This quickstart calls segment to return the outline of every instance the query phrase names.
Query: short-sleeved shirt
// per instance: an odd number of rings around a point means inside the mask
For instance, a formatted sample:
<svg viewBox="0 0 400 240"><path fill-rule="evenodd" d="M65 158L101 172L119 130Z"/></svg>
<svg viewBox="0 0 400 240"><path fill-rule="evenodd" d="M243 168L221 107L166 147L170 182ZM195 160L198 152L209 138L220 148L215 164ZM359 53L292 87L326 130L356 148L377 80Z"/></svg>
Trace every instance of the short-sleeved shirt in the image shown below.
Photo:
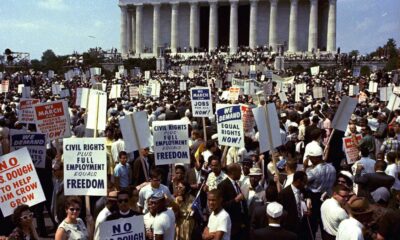
<svg viewBox="0 0 400 240"><path fill-rule="evenodd" d="M124 166L120 163L118 163L114 170L114 176L119 178L119 185L121 188L125 188L129 186L130 184L130 167L128 163L127 162Z"/></svg>
<svg viewBox="0 0 400 240"><path fill-rule="evenodd" d="M89 238L88 232L86 227L82 219L78 218L76 224L67 223L65 220L57 227L60 228L64 229L65 232L68 240L88 240Z"/></svg>
<svg viewBox="0 0 400 240"><path fill-rule="evenodd" d="M334 198L331 198L324 201L321 206L321 217L323 224L324 229L327 233L331 235L336 236L339 225L343 220L348 218L348 214L346 212Z"/></svg>
<svg viewBox="0 0 400 240"><path fill-rule="evenodd" d="M146 214L148 211L147 200L153 193L160 192L167 195L168 197L173 199L173 197L168 188L168 187L162 184L159 185L161 186L157 189L154 188L150 185L152 184L148 184L139 191L139 197L138 206L143 208L143 214Z"/></svg>
<svg viewBox="0 0 400 240"><path fill-rule="evenodd" d="M167 209L167 210L156 215L153 226L154 235L163 235L163 239L166 240L174 240L175 236L175 217L174 213L171 209Z"/></svg>
<svg viewBox="0 0 400 240"><path fill-rule="evenodd" d="M338 240L364 240L363 234L362 231L363 226L360 222L355 219L351 217L349 218L344 220L339 224L338 231L336 238Z"/></svg>
<svg viewBox="0 0 400 240"><path fill-rule="evenodd" d="M209 228L209 232L211 233L219 231L225 232L224 233L222 240L230 240L231 230L231 220L229 215L223 208L221 211L214 215L214 211L211 213L207 226Z"/></svg>

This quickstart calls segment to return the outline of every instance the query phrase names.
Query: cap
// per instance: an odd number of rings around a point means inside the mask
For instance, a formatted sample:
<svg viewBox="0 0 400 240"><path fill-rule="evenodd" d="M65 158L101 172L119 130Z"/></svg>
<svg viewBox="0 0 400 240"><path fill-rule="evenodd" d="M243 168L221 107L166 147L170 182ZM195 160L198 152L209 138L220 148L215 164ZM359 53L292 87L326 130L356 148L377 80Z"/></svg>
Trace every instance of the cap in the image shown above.
<svg viewBox="0 0 400 240"><path fill-rule="evenodd" d="M257 167L254 167L250 169L250 173L247 175L252 176L260 176L262 175L262 171L261 169Z"/></svg>
<svg viewBox="0 0 400 240"><path fill-rule="evenodd" d="M156 191L158 192L154 192L150 197L150 199L154 201L158 201L164 199L165 199L164 195L162 191Z"/></svg>
<svg viewBox="0 0 400 240"><path fill-rule="evenodd" d="M308 156L313 157L318 157L323 155L323 151L321 147L316 145L312 147L308 154Z"/></svg>
<svg viewBox="0 0 400 240"><path fill-rule="evenodd" d="M276 202L273 202L268 204L266 209L267 215L271 217L272 218L279 218L283 213L283 206L280 204Z"/></svg>

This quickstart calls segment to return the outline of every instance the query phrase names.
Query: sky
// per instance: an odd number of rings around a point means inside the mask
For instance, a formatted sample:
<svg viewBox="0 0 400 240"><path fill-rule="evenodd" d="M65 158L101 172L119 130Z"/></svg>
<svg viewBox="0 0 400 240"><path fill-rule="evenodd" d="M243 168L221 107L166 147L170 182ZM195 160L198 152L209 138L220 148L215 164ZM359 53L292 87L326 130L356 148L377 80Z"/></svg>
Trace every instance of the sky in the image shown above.
<svg viewBox="0 0 400 240"><path fill-rule="evenodd" d="M118 0L0 0L0 53L4 52L4 49L9 48L15 52L29 52L32 59L40 59L44 50L51 49L58 55L66 55L74 51L83 52L92 47L100 46L104 49L119 48L120 24L120 10L118 6ZM341 48L342 52L348 52L355 49L359 50L362 54L368 53L383 45L390 38L394 38L400 47L400 0L337 0L337 46Z"/></svg>

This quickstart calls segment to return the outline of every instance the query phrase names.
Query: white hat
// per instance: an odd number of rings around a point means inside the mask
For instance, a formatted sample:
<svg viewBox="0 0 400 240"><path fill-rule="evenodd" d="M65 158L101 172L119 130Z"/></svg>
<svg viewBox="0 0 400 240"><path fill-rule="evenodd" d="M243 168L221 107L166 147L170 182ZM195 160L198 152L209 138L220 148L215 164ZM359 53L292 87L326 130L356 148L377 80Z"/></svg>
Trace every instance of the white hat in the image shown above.
<svg viewBox="0 0 400 240"><path fill-rule="evenodd" d="M311 149L308 154L308 156L315 157L321 156L323 155L323 151L321 147L317 145L314 145Z"/></svg>
<svg viewBox="0 0 400 240"><path fill-rule="evenodd" d="M283 206L280 204L276 202L273 202L268 204L266 209L267 215L273 218L279 218L283 213Z"/></svg>
<svg viewBox="0 0 400 240"><path fill-rule="evenodd" d="M257 167L254 167L250 169L250 173L247 175L252 176L260 176L262 175L262 171L261 169Z"/></svg>

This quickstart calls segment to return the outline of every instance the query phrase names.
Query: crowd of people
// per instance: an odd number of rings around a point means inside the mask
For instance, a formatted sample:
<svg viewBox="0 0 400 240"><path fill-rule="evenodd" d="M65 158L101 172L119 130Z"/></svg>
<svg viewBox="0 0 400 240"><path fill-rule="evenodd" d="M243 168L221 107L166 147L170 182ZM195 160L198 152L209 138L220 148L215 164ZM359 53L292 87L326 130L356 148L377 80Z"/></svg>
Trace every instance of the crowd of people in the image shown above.
<svg viewBox="0 0 400 240"><path fill-rule="evenodd" d="M278 97L283 85L273 84L273 93L262 97L242 94L234 104L246 104L252 108L275 102L279 121L282 144L273 151L260 152L258 125L246 131L245 148L222 146L218 143L216 118L202 119L192 117L189 88L197 86L211 86L214 103L232 103L221 94L232 85L227 76L232 73L237 79L249 79L249 73L235 72L221 64L227 59L217 53L216 58L180 59L178 64L198 64L211 66L195 70L190 76L177 71L152 71L151 78L161 83L160 97L129 98L129 85L147 84L143 74L126 75L119 79L107 79L96 75L90 81L77 76L66 81L61 74L50 79L46 73L32 71L3 74L3 79L10 80L10 90L2 95L0 102L0 157L10 152L9 129L23 129L36 132L35 124L25 124L18 121L20 95L17 90L18 83L31 87L31 97L46 102L57 100L61 96L52 94L51 87L54 83L63 84L72 97L67 97L73 138L92 137L94 133L85 128L87 111L75 105L76 89L80 87L91 87L94 82L106 83L108 93L113 83L122 84L121 98L108 100L107 107L107 128L96 135L106 137L108 190L107 196L89 198L91 209L85 209L87 199L81 196L65 196L63 182L64 161L62 139L47 144L46 164L44 169L36 169L47 200L33 206L19 205L10 217L0 216L0 236L6 239L39 239L55 232L55 239L102 239L100 232L101 223L117 219L143 215L146 239L182 240L251 239L316 239L320 236L324 239L400 239L400 186L398 156L400 143L400 109L388 110L386 101L381 101L378 93L368 92L368 81L378 82L378 87L397 86L395 74L378 70L369 76L353 77L352 70L339 67L325 70L316 75L285 70L285 76L294 76L294 82L287 86L285 102ZM153 147L133 152L126 151L119 118L135 111L147 111L149 129L155 121L184 120L189 126L191 164L155 165ZM345 132L332 129L332 121L343 96L349 95L350 85L359 86L359 92L368 97L360 99ZM361 140L356 142L359 156L354 164L346 159L342 138L362 134ZM300 101L296 101L294 84L307 83L306 93L300 95ZM313 87L327 87L327 97L313 98ZM264 72L256 71L255 80L263 84L268 81ZM181 81L187 82L187 90L180 90ZM222 88L216 89L216 80L222 80ZM49 218L53 226L46 226L44 218ZM342 82L341 90L336 88L336 82Z"/></svg>

